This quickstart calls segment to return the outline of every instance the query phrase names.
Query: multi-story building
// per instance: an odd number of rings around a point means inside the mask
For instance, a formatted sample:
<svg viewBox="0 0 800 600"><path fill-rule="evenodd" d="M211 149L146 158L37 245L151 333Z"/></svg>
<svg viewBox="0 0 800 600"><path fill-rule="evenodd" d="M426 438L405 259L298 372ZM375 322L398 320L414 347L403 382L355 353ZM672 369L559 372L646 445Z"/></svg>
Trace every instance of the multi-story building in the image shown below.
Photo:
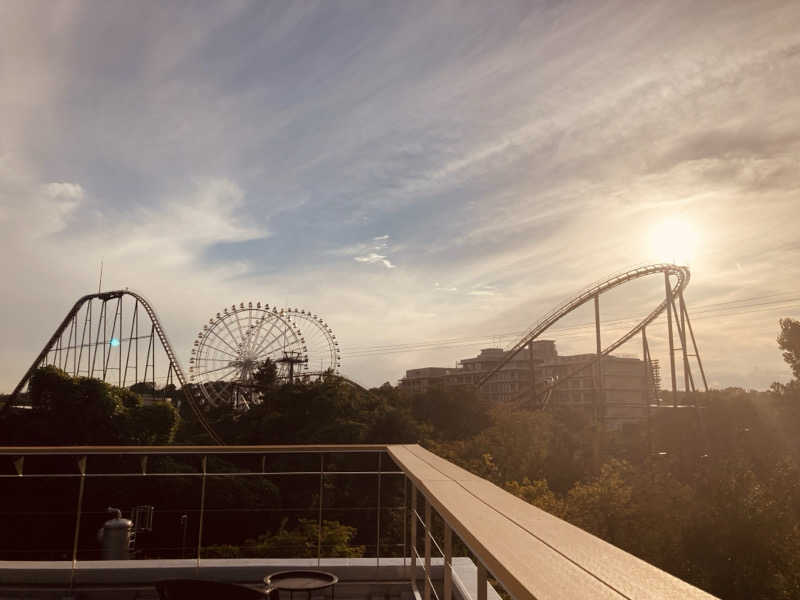
<svg viewBox="0 0 800 600"><path fill-rule="evenodd" d="M651 363L650 374L646 371L643 362L638 358L607 356L592 367L595 354L559 355L553 340L534 341L532 356L529 348L520 352L509 361L481 387L481 393L488 400L494 403L524 399L531 396L532 380L539 401L544 399L543 392L556 383L547 399L548 402L588 407L604 417L607 426L612 429L620 428L627 423L641 422L646 416L647 406L654 398L654 382L658 383L658 365ZM403 388L417 393L438 386L475 385L489 372L497 367L508 355L502 348L485 348L475 357L463 359L453 368L429 367L408 370L399 384Z"/></svg>

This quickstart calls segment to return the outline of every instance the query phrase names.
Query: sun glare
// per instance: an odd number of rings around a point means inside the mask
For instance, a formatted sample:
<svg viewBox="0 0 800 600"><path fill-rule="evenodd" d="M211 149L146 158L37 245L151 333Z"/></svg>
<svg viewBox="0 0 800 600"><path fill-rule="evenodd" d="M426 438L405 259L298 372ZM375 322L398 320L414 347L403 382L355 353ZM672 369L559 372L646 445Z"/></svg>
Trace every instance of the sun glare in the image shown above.
<svg viewBox="0 0 800 600"><path fill-rule="evenodd" d="M661 261L666 261L678 264L689 264L696 258L699 242L699 236L697 231L690 222L677 218L668 218L658 223L651 228L648 236L651 256Z"/></svg>

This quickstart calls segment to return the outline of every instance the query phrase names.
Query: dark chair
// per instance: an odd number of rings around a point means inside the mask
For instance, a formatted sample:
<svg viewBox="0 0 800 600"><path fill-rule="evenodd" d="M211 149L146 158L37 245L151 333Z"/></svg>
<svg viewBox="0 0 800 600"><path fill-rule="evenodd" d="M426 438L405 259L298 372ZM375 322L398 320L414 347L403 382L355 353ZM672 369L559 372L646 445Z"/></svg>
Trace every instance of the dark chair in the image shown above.
<svg viewBox="0 0 800 600"><path fill-rule="evenodd" d="M155 585L161 600L259 600L272 599L277 600L276 595L273 591L261 591L237 585L212 581L185 579L157 581Z"/></svg>

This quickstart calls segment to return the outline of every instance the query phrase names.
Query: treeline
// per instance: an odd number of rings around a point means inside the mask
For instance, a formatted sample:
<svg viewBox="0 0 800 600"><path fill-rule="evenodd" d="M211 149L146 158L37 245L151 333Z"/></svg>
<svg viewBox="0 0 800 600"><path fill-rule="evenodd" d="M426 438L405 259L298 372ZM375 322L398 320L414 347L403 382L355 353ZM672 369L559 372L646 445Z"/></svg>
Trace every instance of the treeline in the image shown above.
<svg viewBox="0 0 800 600"><path fill-rule="evenodd" d="M800 322L783 320L778 342L796 378L762 393L732 388L696 395L697 408L654 409L650 421L623 431L603 431L586 412L555 406L545 411L510 405L488 406L468 389L435 389L412 395L387 384L365 393L332 376L313 382L281 383L268 362L258 376L263 403L236 414L222 407L208 409L207 418L228 444L419 443L528 501L724 599L800 598L800 359ZM321 533L317 518L320 490L318 477L209 479L207 529L204 535L204 556L315 556L320 538L324 556L354 556L375 554L375 478L351 479L336 476L325 482ZM88 380L74 380L53 369L38 371L31 384L32 410L0 418L2 439L44 444L113 443L209 443L187 407L158 402L146 408L133 393ZM97 507L140 498L176 520L185 510L194 524L197 514L186 509L188 499L198 498L197 479L186 482L163 479L156 485L143 480L99 488ZM389 541L402 538L401 512L386 512L381 555L397 555L402 550ZM152 534L144 548L145 555L168 556L178 531L174 526ZM402 487L385 483L380 504L395 507L402 503ZM319 466L296 457L279 459L270 469L314 469ZM213 470L232 471L254 467L244 459L213 460ZM45 508L53 503L41 489L29 490L31 506ZM163 458L161 468L198 469L198 465ZM325 469L346 468L347 457L331 456ZM11 506L8 495L0 501L5 512ZM87 557L92 547L88 541L82 549ZM24 546L26 536L11 537ZM375 465L364 463L360 468L373 471ZM198 543L190 534L186 547Z"/></svg>

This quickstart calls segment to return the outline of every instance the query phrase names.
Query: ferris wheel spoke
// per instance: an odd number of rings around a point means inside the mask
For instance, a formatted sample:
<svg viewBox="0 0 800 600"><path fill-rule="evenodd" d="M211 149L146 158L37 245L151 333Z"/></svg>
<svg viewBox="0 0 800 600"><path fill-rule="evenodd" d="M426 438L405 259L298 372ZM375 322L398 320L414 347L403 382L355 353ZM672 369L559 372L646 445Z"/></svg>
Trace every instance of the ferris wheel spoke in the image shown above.
<svg viewBox="0 0 800 600"><path fill-rule="evenodd" d="M201 373L196 374L195 376L198 377L212 373L224 370L236 369L239 367L236 365L227 365L225 366L208 370Z"/></svg>
<svg viewBox="0 0 800 600"><path fill-rule="evenodd" d="M269 330L262 339L260 346L253 350L253 353L261 357L266 351L265 346L269 343L271 347L270 339L270 335L274 330L277 324L278 320L273 321ZM276 332L276 338L280 336L280 332ZM272 338L273 341L275 338Z"/></svg>
<svg viewBox="0 0 800 600"><path fill-rule="evenodd" d="M233 350L234 354L227 353L220 350L220 351L233 357L238 358L237 349L232 346L223 338L212 329L208 331L224 344Z"/></svg>
<svg viewBox="0 0 800 600"><path fill-rule="evenodd" d="M251 331L249 335L248 342L248 352L254 352L254 348L256 348L259 341L259 337L261 333L264 328L267 321L265 316L258 320L256 324L252 326Z"/></svg>
<svg viewBox="0 0 800 600"><path fill-rule="evenodd" d="M236 321L237 327L239 331L241 343L243 344L246 342L247 338L245 334L242 329L238 311L234 309L233 313Z"/></svg>
<svg viewBox="0 0 800 600"><path fill-rule="evenodd" d="M208 343L203 343L199 348L199 352L201 352L207 348L215 351L225 355L231 358L227 359L219 359L222 360L231 360L229 359L237 360L240 358L236 355L232 354Z"/></svg>
<svg viewBox="0 0 800 600"><path fill-rule="evenodd" d="M264 335L259 342L257 346L255 342L251 350L256 354L260 354L264 344L268 340L270 335L275 328L279 321L281 321L279 317L275 316L274 318L270 319L270 326ZM263 325L259 329L260 332L262 329Z"/></svg>
<svg viewBox="0 0 800 600"><path fill-rule="evenodd" d="M248 306L247 326L247 330L248 350L249 348L253 327L252 318L252 310L253 310L251 305Z"/></svg>
<svg viewBox="0 0 800 600"><path fill-rule="evenodd" d="M236 336L233 333L228 326L226 321L224 319L221 321L226 330L229 334L232 340L236 340ZM241 349L241 348L237 349L233 349L237 354L238 355Z"/></svg>
<svg viewBox="0 0 800 600"><path fill-rule="evenodd" d="M268 340L268 345L262 346L262 350L261 348L258 352L258 356L262 356L271 354L270 350L274 347L276 342L280 343L281 339L281 332L276 332L276 335L270 340ZM279 345L278 349L281 347Z"/></svg>

